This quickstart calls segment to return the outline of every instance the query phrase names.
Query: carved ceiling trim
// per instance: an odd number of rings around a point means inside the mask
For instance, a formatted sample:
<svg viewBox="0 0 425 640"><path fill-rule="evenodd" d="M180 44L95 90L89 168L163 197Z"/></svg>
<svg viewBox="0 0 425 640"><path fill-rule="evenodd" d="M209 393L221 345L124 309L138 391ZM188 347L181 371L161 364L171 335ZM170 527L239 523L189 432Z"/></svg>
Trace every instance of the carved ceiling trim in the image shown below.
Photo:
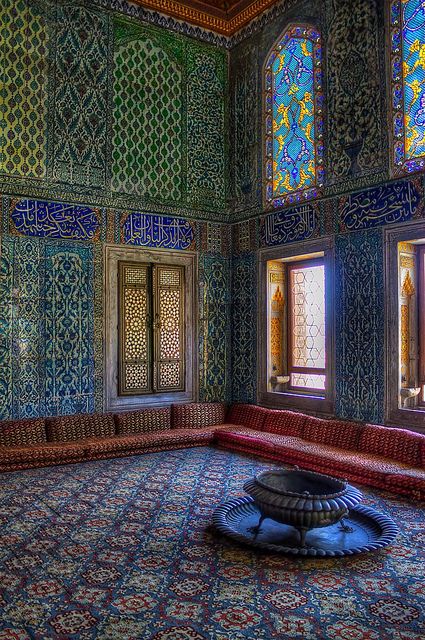
<svg viewBox="0 0 425 640"><path fill-rule="evenodd" d="M138 4L146 8L154 10L184 21L213 31L227 36L231 36L241 29L257 16L277 2L277 0L240 0L232 5L227 11L216 7L211 6L207 3L190 0L133 0Z"/></svg>

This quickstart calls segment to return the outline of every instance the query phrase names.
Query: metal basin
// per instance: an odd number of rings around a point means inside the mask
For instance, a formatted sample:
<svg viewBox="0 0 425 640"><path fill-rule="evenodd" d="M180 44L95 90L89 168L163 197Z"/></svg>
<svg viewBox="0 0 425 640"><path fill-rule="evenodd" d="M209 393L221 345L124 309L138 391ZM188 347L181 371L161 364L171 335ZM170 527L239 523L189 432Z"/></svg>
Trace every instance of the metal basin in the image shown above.
<svg viewBox="0 0 425 640"><path fill-rule="evenodd" d="M269 518L281 523L291 525L299 530L302 546L304 545L306 532L310 529L329 526L336 523L348 514L349 509L359 503L362 498L362 493L345 481L318 473L296 469L287 471L278 470L264 472L244 484L244 489L255 501L261 513L257 534L264 519Z"/></svg>

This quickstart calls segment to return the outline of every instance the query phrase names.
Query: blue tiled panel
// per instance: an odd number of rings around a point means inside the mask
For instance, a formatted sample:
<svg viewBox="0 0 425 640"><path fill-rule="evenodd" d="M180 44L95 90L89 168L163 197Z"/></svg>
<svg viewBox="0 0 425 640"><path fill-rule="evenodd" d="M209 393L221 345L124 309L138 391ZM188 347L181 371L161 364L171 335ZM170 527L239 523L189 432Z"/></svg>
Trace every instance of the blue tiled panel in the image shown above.
<svg viewBox="0 0 425 640"><path fill-rule="evenodd" d="M260 233L260 245L261 247L282 245L291 242L304 240L312 237L316 230L317 226L317 213L314 206L308 204L269 214L261 220Z"/></svg>
<svg viewBox="0 0 425 640"><path fill-rule="evenodd" d="M257 286L257 277L256 258L254 254L247 254L233 259L232 283L232 402L248 402L252 403L256 401L257 379Z"/></svg>
<svg viewBox="0 0 425 640"><path fill-rule="evenodd" d="M403 222L411 219L414 215L421 200L421 197L415 185L409 181L402 181L371 189L342 198L339 225L341 231L346 230L350 231L366 229L386 224Z"/></svg>
<svg viewBox="0 0 425 640"><path fill-rule="evenodd" d="M99 234L100 224L96 213L92 208L69 204L25 199L19 201L11 212L10 216L16 231L19 235L41 237L82 240L93 240Z"/></svg>
<svg viewBox="0 0 425 640"><path fill-rule="evenodd" d="M91 246L80 246L60 243L46 245L45 307L46 389L46 410L48 415L89 412L94 410L93 306L93 250Z"/></svg>
<svg viewBox="0 0 425 640"><path fill-rule="evenodd" d="M1 247L0 256L0 419L10 418L12 414L12 313L13 308L12 303L13 273L13 241L6 240L4 237L0 236Z"/></svg>
<svg viewBox="0 0 425 640"><path fill-rule="evenodd" d="M124 243L132 245L172 249L187 249L191 247L194 239L194 231L192 223L184 219L132 212L125 217L122 226L122 238Z"/></svg>
<svg viewBox="0 0 425 640"><path fill-rule="evenodd" d="M203 256L200 261L201 287L201 305L203 321L200 333L201 378L200 391L201 401L229 401L230 333L230 311L229 294L230 280L229 259L221 256Z"/></svg>
<svg viewBox="0 0 425 640"><path fill-rule="evenodd" d="M1 266L2 276L0 284L1 303L0 310L0 419L32 417L68 413L89 412L94 410L93 305L93 245L49 240L2 236Z"/></svg>
<svg viewBox="0 0 425 640"><path fill-rule="evenodd" d="M381 230L373 231L352 233L336 237L335 294L336 329L336 414L341 417L373 422L383 422L384 378L383 354L384 332L383 248Z"/></svg>
<svg viewBox="0 0 425 640"><path fill-rule="evenodd" d="M44 260L44 242L35 239L24 238L15 240L13 265L14 279L12 292L13 308L13 340L12 344L13 358L13 417L33 417L44 414L45 408L43 388L43 367L44 345L42 337L42 319L44 299L43 286L45 265Z"/></svg>

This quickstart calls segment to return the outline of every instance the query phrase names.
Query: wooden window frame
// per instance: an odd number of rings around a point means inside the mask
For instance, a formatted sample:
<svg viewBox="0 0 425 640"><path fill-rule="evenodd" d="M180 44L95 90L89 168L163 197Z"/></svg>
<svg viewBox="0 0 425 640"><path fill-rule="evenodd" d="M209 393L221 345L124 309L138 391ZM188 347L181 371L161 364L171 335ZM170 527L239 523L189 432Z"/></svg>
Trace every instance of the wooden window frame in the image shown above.
<svg viewBox="0 0 425 640"><path fill-rule="evenodd" d="M326 368L301 367L293 365L293 339L294 335L293 328L293 316L292 312L293 306L293 298L291 290L291 272L295 269L300 269L305 267L318 266L325 266L323 258L307 258L300 261L289 262L286 266L287 273L286 282L287 318L288 327L287 336L287 351L288 375L297 374L326 375ZM311 387L302 387L292 386L289 381L288 386L289 391L305 394L322 395L324 390Z"/></svg>
<svg viewBox="0 0 425 640"><path fill-rule="evenodd" d="M425 433L425 407L399 407L399 345L400 341L399 320L399 296L398 275L399 271L398 258L398 243L425 238L423 219L411 222L404 223L384 230L385 268L384 286L385 296L385 394L384 402L385 408L384 420L386 425L407 427L411 430Z"/></svg>
<svg viewBox="0 0 425 640"><path fill-rule="evenodd" d="M179 273L179 285L172 285L171 288L179 291L179 326L180 346L181 352L185 343L184 334L184 295L185 267L176 265L121 261L118 262L119 295L118 310L118 338L119 342L118 383L118 396L133 396L158 393L167 391L172 392L185 391L185 363L184 354L173 362L178 362L179 374L179 384L175 387L161 386L161 365L172 361L161 359L161 323L160 292L163 288L160 283L160 273L162 269ZM125 382L125 372L127 365L137 364L137 361L129 362L125 355L125 297L125 289L138 289L143 288L136 284L127 284L124 280L127 266L134 269L143 268L146 273L146 282L145 286L147 306L145 323L146 327L146 351L147 385L145 390L127 389Z"/></svg>
<svg viewBox="0 0 425 640"><path fill-rule="evenodd" d="M420 245L416 248L418 253L417 260L418 286L418 340L419 344L418 383L422 388L425 384L425 245ZM418 404L421 409L425 411L425 400L423 396L423 388L418 398Z"/></svg>
<svg viewBox="0 0 425 640"><path fill-rule="evenodd" d="M117 245L105 245L104 250L104 396L105 411L121 411L149 407L166 406L172 403L196 402L199 396L198 379L198 301L197 275L198 265L196 252L186 251L174 251ZM160 391L135 395L118 395L119 342L118 338L119 312L118 261L169 266L183 266L185 271L184 288L184 325L185 329L184 342L184 391Z"/></svg>
<svg viewBox="0 0 425 640"><path fill-rule="evenodd" d="M335 332L334 325L334 241L332 237L325 237L318 239L305 241L282 246L260 249L258 256L258 277L259 307L257 332L258 338L258 349L257 400L259 404L272 408L284 408L303 411L328 416L334 414L335 393L334 388L334 372L335 368L334 355ZM267 275L269 262L283 259L292 262L301 262L296 258L299 256L310 260L309 255L322 252L325 269L326 367L326 389L318 393L310 390L303 391L299 387L278 392L269 390L268 379L268 326L265 326L264 318L269 319L268 308L269 304Z"/></svg>

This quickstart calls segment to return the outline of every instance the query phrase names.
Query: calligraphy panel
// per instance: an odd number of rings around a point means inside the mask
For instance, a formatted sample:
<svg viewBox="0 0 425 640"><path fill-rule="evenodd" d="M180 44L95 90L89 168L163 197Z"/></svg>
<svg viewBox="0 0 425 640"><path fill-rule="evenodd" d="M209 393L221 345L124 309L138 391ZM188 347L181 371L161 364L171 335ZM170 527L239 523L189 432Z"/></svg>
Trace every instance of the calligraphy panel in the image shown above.
<svg viewBox="0 0 425 640"><path fill-rule="evenodd" d="M337 236L336 241L335 281L336 285L335 297L336 311L336 413L339 417L364 421L381 423L383 419L384 377L384 299L382 234L380 230L363 231Z"/></svg>
<svg viewBox="0 0 425 640"><path fill-rule="evenodd" d="M386 224L397 223L411 219L416 214L421 201L421 196L416 185L406 181L386 185L344 197L340 202L340 216L339 227L341 231L350 231L370 228Z"/></svg>
<svg viewBox="0 0 425 640"><path fill-rule="evenodd" d="M323 105L321 61L322 57L321 40L318 31L308 26L292 25L285 32L280 40L273 48L268 58L265 69L265 199L268 206L278 207L288 203L292 203L317 195L317 187L323 184L323 123L322 119Z"/></svg>
<svg viewBox="0 0 425 640"><path fill-rule="evenodd" d="M52 80L52 87L54 103L54 116L52 129L53 179L85 186L105 186L107 181L108 137L107 129L109 101L108 54L111 41L108 14L87 6L79 6L66 2L57 4L55 20L55 39L52 49L54 53Z"/></svg>
<svg viewBox="0 0 425 640"><path fill-rule="evenodd" d="M45 357L45 377L46 409L47 415L60 415L94 411L94 369L93 344L93 245L81 246L50 241L46 246L46 272L44 285L45 309L44 317Z"/></svg>
<svg viewBox="0 0 425 640"><path fill-rule="evenodd" d="M48 35L44 13L41 3L36 3L29 0L2 0L0 4L0 111L1 117L0 140L0 173L40 178L45 176L46 162L47 69L47 55Z"/></svg>
<svg viewBox="0 0 425 640"><path fill-rule="evenodd" d="M261 219L260 230L260 243L261 247L282 245L290 242L304 240L312 237L316 231L318 223L318 218L316 209L311 205L303 205L292 209L272 213Z"/></svg>
<svg viewBox="0 0 425 640"><path fill-rule="evenodd" d="M12 210L10 216L17 234L27 236L45 237L80 240L97 240L100 232L99 213L89 207L43 201L23 199L19 201Z"/></svg>
<svg viewBox="0 0 425 640"><path fill-rule="evenodd" d="M193 223L181 218L164 217L155 215L132 212L125 216L121 226L122 243L133 245L172 249L187 249L191 248L194 241L194 230Z"/></svg>

